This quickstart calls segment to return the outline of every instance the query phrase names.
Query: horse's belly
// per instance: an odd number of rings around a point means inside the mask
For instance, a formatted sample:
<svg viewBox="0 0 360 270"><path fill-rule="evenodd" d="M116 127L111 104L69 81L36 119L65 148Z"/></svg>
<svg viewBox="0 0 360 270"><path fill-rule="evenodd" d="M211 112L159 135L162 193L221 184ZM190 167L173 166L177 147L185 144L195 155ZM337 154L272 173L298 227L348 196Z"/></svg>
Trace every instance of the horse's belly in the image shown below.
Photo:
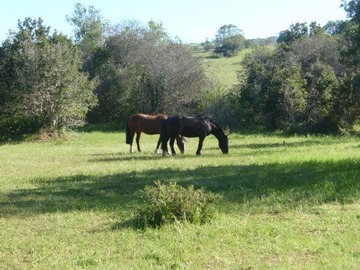
<svg viewBox="0 0 360 270"><path fill-rule="evenodd" d="M191 130L183 130L181 133L182 136L191 138L194 137L204 137L208 135L207 133L203 131Z"/></svg>
<svg viewBox="0 0 360 270"><path fill-rule="evenodd" d="M152 132L154 131L144 131L142 132L148 135L159 135L160 133L160 131Z"/></svg>

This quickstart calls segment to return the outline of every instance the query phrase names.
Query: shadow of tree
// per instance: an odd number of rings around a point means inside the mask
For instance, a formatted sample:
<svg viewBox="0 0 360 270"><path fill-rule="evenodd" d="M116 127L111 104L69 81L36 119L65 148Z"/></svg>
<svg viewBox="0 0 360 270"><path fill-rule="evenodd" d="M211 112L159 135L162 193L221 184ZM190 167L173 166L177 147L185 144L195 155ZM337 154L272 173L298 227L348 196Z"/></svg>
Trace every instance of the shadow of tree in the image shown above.
<svg viewBox="0 0 360 270"><path fill-rule="evenodd" d="M195 170L183 169L155 169L143 171L135 171L110 175L77 175L52 179L37 179L33 181L34 188L16 190L0 194L0 217L13 216L29 216L53 212L84 211L96 210L105 211L134 212L142 203L137 193L147 185L152 185L157 179L165 182L175 181L184 186L193 185L223 195L224 203L242 205L263 205L272 209L274 206L286 209L303 205L315 206L330 202L350 203L360 198L360 180L359 159L346 159L339 161L293 163L238 166L215 166L199 167ZM126 226L119 224L115 227Z"/></svg>

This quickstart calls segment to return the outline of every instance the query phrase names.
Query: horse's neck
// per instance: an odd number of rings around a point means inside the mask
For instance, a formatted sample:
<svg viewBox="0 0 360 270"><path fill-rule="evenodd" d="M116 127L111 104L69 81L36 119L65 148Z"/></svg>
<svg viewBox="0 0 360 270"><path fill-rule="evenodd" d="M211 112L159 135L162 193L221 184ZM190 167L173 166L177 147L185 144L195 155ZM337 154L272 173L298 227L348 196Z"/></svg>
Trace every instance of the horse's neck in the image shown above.
<svg viewBox="0 0 360 270"><path fill-rule="evenodd" d="M221 131L221 129L214 124L212 122L212 128L211 132L218 140L219 141L224 139L225 138L225 134Z"/></svg>

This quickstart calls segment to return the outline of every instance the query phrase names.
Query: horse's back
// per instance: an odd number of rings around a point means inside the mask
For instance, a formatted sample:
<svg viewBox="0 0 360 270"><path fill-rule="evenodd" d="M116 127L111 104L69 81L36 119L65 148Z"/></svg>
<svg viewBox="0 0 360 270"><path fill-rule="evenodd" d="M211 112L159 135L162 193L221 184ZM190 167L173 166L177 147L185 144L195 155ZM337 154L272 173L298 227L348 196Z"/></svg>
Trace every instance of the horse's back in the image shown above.
<svg viewBox="0 0 360 270"><path fill-rule="evenodd" d="M211 130L210 123L210 119L206 117L196 117L176 116L170 116L166 121L166 126L167 132L171 138L179 134L186 137L192 137L207 136Z"/></svg>
<svg viewBox="0 0 360 270"><path fill-rule="evenodd" d="M143 132L150 135L156 134L160 134L161 128L161 124L166 118L167 120L167 115L163 114L155 115L150 115L139 113L138 113L129 117L128 126L136 132Z"/></svg>
<svg viewBox="0 0 360 270"><path fill-rule="evenodd" d="M190 137L194 137L205 136L209 135L211 131L211 127L210 120L208 117L200 116L202 117L185 117L183 121L184 121L183 126L183 130L182 132L184 136Z"/></svg>

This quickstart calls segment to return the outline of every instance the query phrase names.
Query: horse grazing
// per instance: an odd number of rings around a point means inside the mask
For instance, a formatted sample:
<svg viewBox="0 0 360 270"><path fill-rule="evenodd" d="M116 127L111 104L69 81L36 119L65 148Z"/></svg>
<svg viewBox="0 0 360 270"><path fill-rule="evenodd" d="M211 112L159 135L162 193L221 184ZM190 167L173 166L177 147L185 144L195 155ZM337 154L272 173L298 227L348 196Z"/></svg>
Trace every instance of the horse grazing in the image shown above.
<svg viewBox="0 0 360 270"><path fill-rule="evenodd" d="M161 123L169 117L165 114L153 115L148 115L139 113L128 117L126 129L126 143L130 145L130 153L134 152L132 148L133 139L136 132L136 138L137 148L139 152L141 152L140 143L139 145L141 133L142 132L149 135L160 134L161 132ZM177 144L181 152L184 153L185 149L185 144L184 146L185 141L184 137L180 136L176 136ZM157 153L161 142L160 136L155 150Z"/></svg>
<svg viewBox="0 0 360 270"><path fill-rule="evenodd" d="M220 127L211 119L207 117L203 116L199 117L192 117L172 116L162 122L161 129L162 149L164 156L168 152L167 145L168 140L170 139L170 145L173 156L176 154L173 146L175 138L180 135L187 137L199 137L199 141L198 148L196 152L197 155L201 155L201 151L205 137L212 133L217 139L219 143L219 147L224 154L228 154L228 137L224 133Z"/></svg>

